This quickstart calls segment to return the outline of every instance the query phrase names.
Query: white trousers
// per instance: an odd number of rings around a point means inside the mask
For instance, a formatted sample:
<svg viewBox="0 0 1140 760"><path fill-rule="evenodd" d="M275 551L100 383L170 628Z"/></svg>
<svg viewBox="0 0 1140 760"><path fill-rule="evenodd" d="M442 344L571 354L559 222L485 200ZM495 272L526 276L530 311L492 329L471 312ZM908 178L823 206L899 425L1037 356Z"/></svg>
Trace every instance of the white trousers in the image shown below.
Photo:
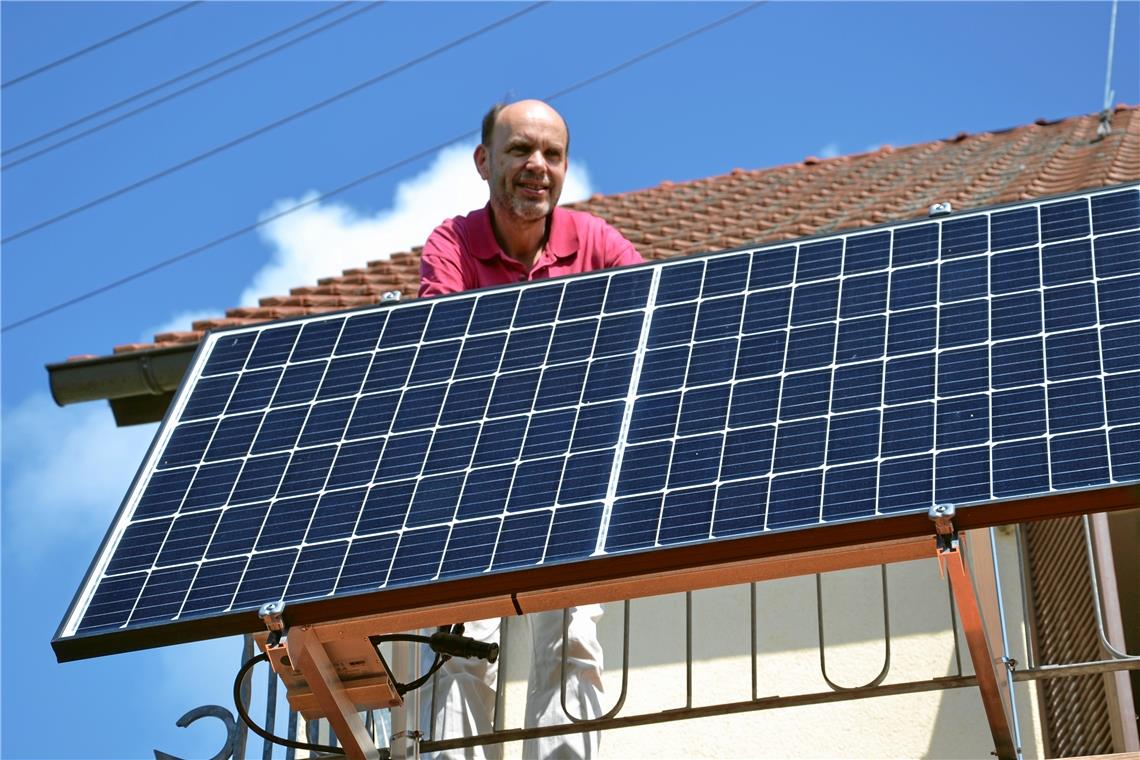
<svg viewBox="0 0 1140 760"><path fill-rule="evenodd" d="M433 739L449 739L491 732L498 666L481 659L452 658L437 672ZM562 610L527 615L532 635L533 651L524 721L526 728L570 723L564 714L561 701ZM596 625L603 613L600 604L570 608L566 673L566 708L574 717L595 718L602 714L601 708L603 652L597 637ZM596 732L524 740L523 755L526 759L594 760L598 758L599 736ZM499 760L502 756L502 745L484 745L440 752L434 756L440 760ZM500 619L488 619L465 624L464 635L485 642L500 642ZM421 696L421 730L426 735L432 720L433 698L429 680ZM435 654L425 647L424 673L430 666Z"/></svg>

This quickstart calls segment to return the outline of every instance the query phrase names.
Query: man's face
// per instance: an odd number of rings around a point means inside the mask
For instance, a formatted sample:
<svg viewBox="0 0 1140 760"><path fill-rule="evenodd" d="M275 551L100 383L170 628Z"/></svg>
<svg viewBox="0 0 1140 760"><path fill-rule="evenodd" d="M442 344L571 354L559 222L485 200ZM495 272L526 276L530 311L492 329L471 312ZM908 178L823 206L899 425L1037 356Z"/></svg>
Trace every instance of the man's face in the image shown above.
<svg viewBox="0 0 1140 760"><path fill-rule="evenodd" d="M489 184L492 206L498 214L508 214L520 221L535 221L545 218L557 204L567 169L567 130L560 116L543 102L525 101L503 108L494 127L490 147L479 145L475 153L476 164L480 174Z"/></svg>

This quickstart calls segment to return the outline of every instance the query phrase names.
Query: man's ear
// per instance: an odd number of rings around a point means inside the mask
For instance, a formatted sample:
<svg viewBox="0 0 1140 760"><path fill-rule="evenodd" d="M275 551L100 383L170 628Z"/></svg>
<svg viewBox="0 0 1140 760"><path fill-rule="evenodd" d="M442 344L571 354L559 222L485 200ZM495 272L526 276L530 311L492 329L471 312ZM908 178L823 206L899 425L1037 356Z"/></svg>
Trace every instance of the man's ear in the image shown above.
<svg viewBox="0 0 1140 760"><path fill-rule="evenodd" d="M489 165L489 154L486 148L482 143L476 146L473 156L476 168L479 174L483 180L488 180L490 176Z"/></svg>

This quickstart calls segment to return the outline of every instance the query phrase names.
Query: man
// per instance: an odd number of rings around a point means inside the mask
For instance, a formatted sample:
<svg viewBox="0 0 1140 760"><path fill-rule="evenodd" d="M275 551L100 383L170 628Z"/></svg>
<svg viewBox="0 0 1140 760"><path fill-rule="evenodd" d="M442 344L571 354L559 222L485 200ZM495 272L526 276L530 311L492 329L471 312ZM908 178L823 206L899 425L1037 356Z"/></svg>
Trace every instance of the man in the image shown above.
<svg viewBox="0 0 1140 760"><path fill-rule="evenodd" d="M527 100L491 108L482 123L482 140L473 153L476 169L489 186L490 200L486 207L445 221L429 237L422 252L420 297L432 296L489 286L520 282L643 262L633 245L602 220L589 214L557 207L568 164L569 133L563 118L542 101ZM451 659L439 673L436 694L422 696L424 732L434 719L434 738L450 738L490 732L497 667L484 661ZM561 705L562 612L530 615L534 655L529 681L525 726L567 724ZM574 717L600 716L602 652L595 627L603 612L598 604L572 608L567 643L567 707ZM598 734L590 733L525 741L522 754L528 758L597 758ZM498 620L468 622L464 634L483 641L498 641ZM493 746L440 755L449 758L500 758L502 747Z"/></svg>

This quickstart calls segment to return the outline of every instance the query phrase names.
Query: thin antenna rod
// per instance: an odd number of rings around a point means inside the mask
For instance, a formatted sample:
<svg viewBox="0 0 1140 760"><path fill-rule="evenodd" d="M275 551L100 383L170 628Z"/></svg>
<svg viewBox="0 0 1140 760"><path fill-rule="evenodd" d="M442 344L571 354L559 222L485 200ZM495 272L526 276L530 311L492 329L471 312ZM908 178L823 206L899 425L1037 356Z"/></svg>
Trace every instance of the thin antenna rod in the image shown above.
<svg viewBox="0 0 1140 760"><path fill-rule="evenodd" d="M1118 0L1113 0L1112 5L1109 35L1103 106L1100 121L1097 132L1099 137L1104 137L1111 133L1110 116L1110 110L1114 94L1111 88L1111 76L1113 64L1115 35Z"/></svg>

